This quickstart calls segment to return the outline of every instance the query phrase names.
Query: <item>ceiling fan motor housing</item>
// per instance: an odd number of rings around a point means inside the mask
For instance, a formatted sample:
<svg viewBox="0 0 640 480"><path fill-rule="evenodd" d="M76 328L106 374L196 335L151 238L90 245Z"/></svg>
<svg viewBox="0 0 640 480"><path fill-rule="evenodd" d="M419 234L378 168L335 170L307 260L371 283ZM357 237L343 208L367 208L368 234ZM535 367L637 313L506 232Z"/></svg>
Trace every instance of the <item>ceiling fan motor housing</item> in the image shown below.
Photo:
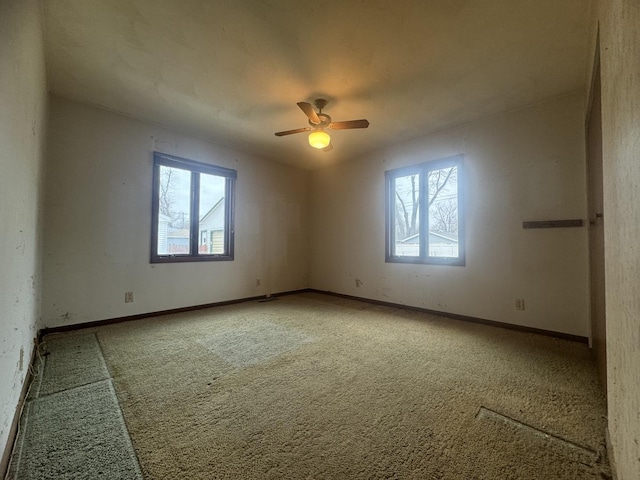
<svg viewBox="0 0 640 480"><path fill-rule="evenodd" d="M326 106L328 102L326 99L323 99L319 98L321 99L316 99L314 102L315 106L320 110L321 110Z"/></svg>
<svg viewBox="0 0 640 480"><path fill-rule="evenodd" d="M331 118L329 115L322 113L318 113L317 115L320 120L320 123L316 124L309 120L309 124L314 127L319 128L328 128L330 123L332 122Z"/></svg>

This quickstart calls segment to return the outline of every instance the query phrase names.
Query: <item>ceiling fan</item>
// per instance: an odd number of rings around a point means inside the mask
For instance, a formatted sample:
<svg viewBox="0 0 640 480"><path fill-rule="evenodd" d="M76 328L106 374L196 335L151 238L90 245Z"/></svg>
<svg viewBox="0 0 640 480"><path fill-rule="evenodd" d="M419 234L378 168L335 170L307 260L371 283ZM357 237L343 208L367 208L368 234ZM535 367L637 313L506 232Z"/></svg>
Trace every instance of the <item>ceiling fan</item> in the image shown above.
<svg viewBox="0 0 640 480"><path fill-rule="evenodd" d="M309 142L312 147L328 151L334 149L330 137L325 131L325 129L337 130L346 129L367 128L369 124L368 120L364 119L337 122L333 122L330 116L322 111L328 102L324 99L317 99L313 102L318 110L317 114L314 110L311 104L306 102L298 102L297 104L302 111L307 115L310 126L302 128L274 133L277 136L283 136L305 132L312 132L309 136Z"/></svg>

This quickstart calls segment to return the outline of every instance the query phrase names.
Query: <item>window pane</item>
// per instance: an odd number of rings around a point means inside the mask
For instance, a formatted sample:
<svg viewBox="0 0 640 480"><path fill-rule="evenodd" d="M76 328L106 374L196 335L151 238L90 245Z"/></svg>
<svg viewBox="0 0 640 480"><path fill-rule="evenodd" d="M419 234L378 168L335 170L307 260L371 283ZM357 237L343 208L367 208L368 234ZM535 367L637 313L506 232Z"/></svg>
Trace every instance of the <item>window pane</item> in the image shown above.
<svg viewBox="0 0 640 480"><path fill-rule="evenodd" d="M432 257L452 257L457 258L459 255L458 240L458 174L457 167L453 166L428 172L428 193L429 205L428 212L429 218L428 255Z"/></svg>
<svg viewBox="0 0 640 480"><path fill-rule="evenodd" d="M418 174L396 177L393 187L394 199L394 215L395 219L394 232L394 242L392 255L399 256L403 256L416 257L420 255L419 210L419 206L420 178Z"/></svg>
<svg viewBox="0 0 640 480"><path fill-rule="evenodd" d="M226 179L223 177L201 173L200 178L199 213L200 217L199 222L199 243L198 254L225 254L227 250L224 243L225 235L225 201L224 197L225 193Z"/></svg>
<svg viewBox="0 0 640 480"><path fill-rule="evenodd" d="M189 224L191 177L191 173L186 170L160 165L160 169L158 193L159 197L157 255L177 255L190 253L190 233Z"/></svg>

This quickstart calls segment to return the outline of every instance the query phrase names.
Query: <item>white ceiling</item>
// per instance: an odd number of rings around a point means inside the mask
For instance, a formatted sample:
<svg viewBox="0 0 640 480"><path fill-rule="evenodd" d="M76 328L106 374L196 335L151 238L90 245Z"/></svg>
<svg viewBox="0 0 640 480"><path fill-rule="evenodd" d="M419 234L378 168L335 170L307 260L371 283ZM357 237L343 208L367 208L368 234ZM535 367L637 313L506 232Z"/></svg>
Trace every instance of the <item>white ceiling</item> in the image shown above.
<svg viewBox="0 0 640 480"><path fill-rule="evenodd" d="M313 168L345 160L364 153L457 124L532 103L585 87L588 53L589 0L71 0L44 0L46 53L49 89L56 94L163 125L259 156L305 168ZM295 103L320 97L330 100L325 110L336 121L366 118L372 123L368 129L330 132L335 148L330 152L317 151L308 145L306 133L276 138L273 132L308 126L306 118Z"/></svg>

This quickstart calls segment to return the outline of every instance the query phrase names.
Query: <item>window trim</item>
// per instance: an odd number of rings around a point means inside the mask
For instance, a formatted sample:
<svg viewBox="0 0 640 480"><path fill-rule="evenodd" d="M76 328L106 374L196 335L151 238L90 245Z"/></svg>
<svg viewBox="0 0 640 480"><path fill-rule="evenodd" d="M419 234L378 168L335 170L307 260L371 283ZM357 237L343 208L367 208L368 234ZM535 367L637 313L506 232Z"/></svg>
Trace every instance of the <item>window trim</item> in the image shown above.
<svg viewBox="0 0 640 480"><path fill-rule="evenodd" d="M385 262L390 263L425 264L459 266L466 266L465 237L465 217L463 155L457 155L385 171ZM453 166L457 167L458 231L458 257L433 257L428 255L428 209L421 203L419 209L420 247L421 255L413 257L407 256L392 255L395 238L395 198L393 186L395 178L416 174L420 174L419 195L421 199L427 199L427 184L424 180L430 171L446 168Z"/></svg>
<svg viewBox="0 0 640 480"><path fill-rule="evenodd" d="M235 225L234 221L235 203L235 182L237 178L236 170L200 162L154 151L153 158L152 213L150 263L168 263L214 261L234 261L234 241ZM199 185L201 173L218 176L225 178L225 236L224 241L227 248L224 254L198 254L199 236L199 221L190 222L190 254L179 254L161 255L157 253L158 243L159 199L160 171L161 165L191 171L190 202L190 219L199 218Z"/></svg>

